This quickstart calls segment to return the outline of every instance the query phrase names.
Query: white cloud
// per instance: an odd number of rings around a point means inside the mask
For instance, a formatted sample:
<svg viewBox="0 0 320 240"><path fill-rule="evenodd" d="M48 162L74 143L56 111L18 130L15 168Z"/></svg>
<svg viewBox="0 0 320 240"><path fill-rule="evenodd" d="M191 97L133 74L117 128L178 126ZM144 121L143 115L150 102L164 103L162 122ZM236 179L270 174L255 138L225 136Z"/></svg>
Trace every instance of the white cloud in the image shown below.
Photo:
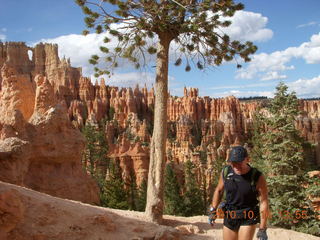
<svg viewBox="0 0 320 240"><path fill-rule="evenodd" d="M82 67L83 71L83 75L90 76L93 72L93 67L88 61L91 56L95 54L100 54L99 46L103 45L103 40L106 34L89 34L86 36L74 34L69 34L71 35L66 35L62 36L52 39L42 39L38 42L54 43L58 44L59 48L59 54L60 58L65 57L71 59L72 66L78 67Z"/></svg>
<svg viewBox="0 0 320 240"><path fill-rule="evenodd" d="M285 75L280 73L287 70L291 70L295 68L293 65L289 65L290 61L294 58L299 58L304 59L307 64L313 64L320 63L320 33L312 36L309 42L302 43L299 47L291 47L286 49L282 51L277 51L270 54L264 53L257 54L253 56L251 61L246 68L240 69L237 73L236 78L244 79L248 79L259 78L263 80L272 79L272 75L280 79L284 79Z"/></svg>
<svg viewBox="0 0 320 240"><path fill-rule="evenodd" d="M310 22L305 24L301 24L297 26L297 28L301 28L310 26L317 25L317 22L313 21Z"/></svg>
<svg viewBox="0 0 320 240"><path fill-rule="evenodd" d="M214 97L224 97L232 95L236 97L264 96L270 97L274 97L275 88L278 82L261 82L254 84L238 85L234 85L215 87L209 89L212 90L220 90L224 89L227 91L216 92L210 95ZM293 82L284 83L289 87L289 92L294 91L299 98L310 98L319 97L320 81L320 75L311 79L299 79ZM272 87L273 91L267 91L245 90L241 90L251 88L253 87Z"/></svg>
<svg viewBox="0 0 320 240"><path fill-rule="evenodd" d="M88 60L92 55L100 53L99 46L103 45L111 49L117 46L117 40L113 37L104 33L102 34L97 34L93 33L86 36L74 34L66 35L51 39L42 39L37 42L42 42L57 43L59 46L59 56L62 57L64 56L71 59L72 66L83 67L83 74L88 76L93 73L93 66L88 63ZM248 40L253 41L265 41L271 38L273 34L271 30L266 28L265 29L268 19L260 14L254 13L253 12L239 11L233 16L232 21L233 22L231 26L222 30L229 33L231 37L244 41ZM107 44L103 44L103 39L107 36L111 38L111 42ZM123 27L123 23L111 26L116 29ZM154 56L148 56L147 62L154 62ZM173 42L171 50L175 47ZM122 67L128 67L126 64ZM170 53L175 54L172 50ZM173 55L170 59L174 59Z"/></svg>
<svg viewBox="0 0 320 240"><path fill-rule="evenodd" d="M85 76L91 76L92 81L96 81L93 75L93 70L94 66L88 62L88 61L93 54L101 55L100 46L105 46L111 49L117 47L117 40L113 37L105 33L99 34L92 33L85 36L77 34L73 34L62 36L52 39L43 39L38 42L54 43L58 44L59 57L62 58L63 57L70 58L71 65L75 67L82 67L82 74ZM102 76L106 81L107 85L122 87L135 87L138 83L140 87L146 85L149 90L156 79L153 73L138 72L120 73L116 70L130 70L132 66L125 62L121 62L118 68L114 70L114 74L110 78L107 76ZM106 36L112 40L106 45L103 41ZM103 69L103 61L97 65Z"/></svg>
<svg viewBox="0 0 320 240"><path fill-rule="evenodd" d="M263 16L259 13L250 12L244 11L237 11L232 18L228 18L233 22L228 28L224 28L223 31L231 37L231 39L236 39L242 41L259 41L261 42L266 41L272 38L273 34L272 30L265 28L268 22L268 18Z"/></svg>
<svg viewBox="0 0 320 240"><path fill-rule="evenodd" d="M130 87L134 88L137 84L141 87L145 87L145 84L148 89L152 88L153 85L155 81L155 77L154 74L150 73L136 72L132 72L128 73L116 73L109 78L110 77L104 77L106 85L112 86L125 87Z"/></svg>
<svg viewBox="0 0 320 240"><path fill-rule="evenodd" d="M320 63L320 33L317 34L319 35L313 35L310 40L310 42L304 43L299 47L295 49L293 49L297 51L297 57L301 57L305 59L305 61L309 64L313 64Z"/></svg>
<svg viewBox="0 0 320 240"><path fill-rule="evenodd" d="M83 71L83 75L88 76L92 75L94 66L88 62L92 55L98 55L104 57L100 50L100 46L104 46L109 48L110 52L117 47L118 43L118 38L104 32L100 34L92 33L85 36L78 34L73 34L60 36L56 38L50 39L42 39L32 45L34 45L40 42L53 43L58 44L59 48L59 57L65 57L71 59L71 64L76 67L82 67ZM124 69L132 68L133 65L129 64L125 59L119 59L119 68L126 68ZM111 27L112 29L116 29L121 32L125 32L124 28L125 22L120 24L112 24ZM149 54L145 54L146 62L150 63L154 61L154 55L150 56ZM104 37L108 37L111 41L106 44L104 41ZM105 68L102 60L97 67ZM152 42L149 44L154 45Z"/></svg>
<svg viewBox="0 0 320 240"><path fill-rule="evenodd" d="M263 81L276 80L285 79L288 77L285 75L279 75L279 73L275 71L269 71L271 72L267 72L265 76L260 79Z"/></svg>
<svg viewBox="0 0 320 240"><path fill-rule="evenodd" d="M0 31L0 41L3 41L3 43L6 39L6 35L5 34L1 34L1 32L4 33L8 30L5 28L1 28Z"/></svg>
<svg viewBox="0 0 320 240"><path fill-rule="evenodd" d="M318 97L320 96L319 92L320 86L320 75L311 79L300 79L298 80L287 84L289 88L290 91L295 91L298 97L301 98L309 98Z"/></svg>
<svg viewBox="0 0 320 240"><path fill-rule="evenodd" d="M288 70L294 69L294 66L289 66L285 65L291 60L291 57L286 54L283 54L283 52L277 51L276 52L269 54L263 53L254 55L251 61L246 68L240 69L237 74L236 78L247 79L251 79L256 78L259 73L263 73L262 79L266 79L270 78L270 72L278 72ZM275 75L274 73L272 74Z"/></svg>
<svg viewBox="0 0 320 240"><path fill-rule="evenodd" d="M85 36L77 34L64 35L53 39L43 39L31 45L35 45L40 42L51 43L58 44L59 58L63 57L70 58L71 65L75 67L82 67L82 72L84 76L91 76L92 81L96 81L93 75L93 70L94 66L89 63L88 61L93 54L101 55L100 46L105 46L111 49L115 48L117 45L117 39L105 33L99 34L92 33ZM106 84L122 87L134 87L138 84L143 87L145 83L149 89L155 81L155 74L148 72L138 72L120 73L116 71L131 71L133 66L128 63L129 62L121 61L118 68L114 69L114 74L110 78L107 76L103 76L106 80ZM146 61L151 64L155 63L154 55L151 56L146 53ZM103 41L106 36L112 40L106 45ZM103 61L97 65L103 69ZM169 76L170 82L173 78ZM121 25L117 26L121 28Z"/></svg>
<svg viewBox="0 0 320 240"><path fill-rule="evenodd" d="M231 85L221 86L213 87L209 88L212 90L229 89L244 89L252 87L261 87L274 86L274 83L267 82L269 83L263 82L265 83L260 82L260 83L249 84L239 85Z"/></svg>
<svg viewBox="0 0 320 240"><path fill-rule="evenodd" d="M6 35L2 34L0 34L0 41L4 41L3 42L6 40Z"/></svg>
<svg viewBox="0 0 320 240"><path fill-rule="evenodd" d="M56 43L59 47L59 54L60 58L65 57L70 58L72 66L77 67L82 67L83 76L93 76L93 66L88 61L92 55L101 53L99 49L100 46L105 46L111 49L116 47L117 43L117 39L105 33L99 34L91 33L86 36L75 34L66 35L51 39L42 39L37 42ZM226 33L230 34L231 38L236 38L243 41L249 40L252 41L265 41L271 38L273 34L271 30L266 28L265 27L268 21L268 19L260 14L249 12L241 11L236 13L232 20L232 25L224 30ZM106 77L106 81L110 84L114 84L118 86L134 87L138 83L143 86L146 81L148 88L154 81L154 74L148 73L143 77L141 72L121 73L114 72L116 73L110 79ZM123 71L130 71L131 65L121 61L119 69ZM170 59L175 59L173 48L176 47L173 43L170 50ZM155 56L147 56L147 62L154 64L155 60ZM112 39L110 43L104 44L103 39L107 36ZM124 26L119 24L112 26L116 29ZM171 90L178 94L179 91ZM103 68L103 62L99 66Z"/></svg>
<svg viewBox="0 0 320 240"><path fill-rule="evenodd" d="M235 90L231 90L229 91L219 92L211 94L211 97L217 98L230 96L234 96L238 98L245 97L260 96L273 97L274 95L275 94L271 91L243 91Z"/></svg>
<svg viewBox="0 0 320 240"><path fill-rule="evenodd" d="M156 86L155 85L155 74L150 72L129 72L127 73L115 73L110 77L106 76L102 76L98 79L104 78L105 82L105 84L110 86L127 87L135 88L138 84L140 88L145 86L149 89ZM169 88L171 91L171 86L177 85L174 77L170 76L168 76L169 82ZM91 77L92 81L97 79L92 76ZM173 92L175 93L175 89Z"/></svg>
<svg viewBox="0 0 320 240"><path fill-rule="evenodd" d="M209 89L214 91L213 93L208 94L213 97L225 97L233 95L233 96L238 97L243 97L262 96L273 97L274 94L273 91L265 91L251 90L247 90L250 88L263 88L270 87L275 88L276 83L274 82L261 82L252 84L232 85L228 85L215 87L213 87ZM225 91L215 92L215 91L216 90L222 90L225 89Z"/></svg>

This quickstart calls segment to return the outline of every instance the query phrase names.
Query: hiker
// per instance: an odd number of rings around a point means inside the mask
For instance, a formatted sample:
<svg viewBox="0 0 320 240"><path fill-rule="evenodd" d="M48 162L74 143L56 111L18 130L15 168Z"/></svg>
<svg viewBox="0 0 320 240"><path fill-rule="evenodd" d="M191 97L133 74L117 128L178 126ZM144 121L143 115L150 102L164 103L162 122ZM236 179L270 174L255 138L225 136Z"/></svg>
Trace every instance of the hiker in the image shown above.
<svg viewBox="0 0 320 240"><path fill-rule="evenodd" d="M257 238L260 240L267 240L267 219L269 211L268 203L267 186L265 178L262 173L248 164L249 160L247 150L241 146L236 146L231 148L228 159L229 165L225 166L223 169L213 196L212 204L209 211L209 222L213 227L215 219L220 215L224 216L223 229L223 240L252 240L256 229L256 224L260 222L259 229L257 233ZM224 196L224 201L220 204L223 194Z"/></svg>

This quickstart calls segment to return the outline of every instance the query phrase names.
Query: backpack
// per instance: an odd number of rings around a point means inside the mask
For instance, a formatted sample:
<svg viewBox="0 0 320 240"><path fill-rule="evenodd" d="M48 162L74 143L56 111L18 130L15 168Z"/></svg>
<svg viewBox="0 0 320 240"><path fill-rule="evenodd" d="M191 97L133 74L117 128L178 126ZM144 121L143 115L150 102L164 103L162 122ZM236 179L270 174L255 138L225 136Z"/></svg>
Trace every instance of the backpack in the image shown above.
<svg viewBox="0 0 320 240"><path fill-rule="evenodd" d="M256 189L256 184L259 178L256 177L258 173L258 169L252 167L252 171L250 184L253 191L256 195L257 197L258 195L258 191ZM224 165L222 172L223 181L225 184L225 179L226 179L228 174L231 169L231 167L230 165L226 165L225 167ZM226 191L224 191L223 195L222 202L225 202L226 200Z"/></svg>

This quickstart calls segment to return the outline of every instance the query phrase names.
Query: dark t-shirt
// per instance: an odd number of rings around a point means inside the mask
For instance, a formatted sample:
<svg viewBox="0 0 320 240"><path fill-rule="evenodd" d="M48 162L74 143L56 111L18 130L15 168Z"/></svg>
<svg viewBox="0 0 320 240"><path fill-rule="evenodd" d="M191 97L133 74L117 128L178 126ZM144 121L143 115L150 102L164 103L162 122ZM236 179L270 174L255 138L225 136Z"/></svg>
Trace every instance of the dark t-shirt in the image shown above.
<svg viewBox="0 0 320 240"><path fill-rule="evenodd" d="M228 168L228 173L224 181L224 188L226 192L226 203L230 206L235 207L238 209L248 208L252 208L258 204L257 193L251 183L253 171L252 166L247 174L240 175L236 174L230 165ZM257 169L254 177L255 186L261 174Z"/></svg>

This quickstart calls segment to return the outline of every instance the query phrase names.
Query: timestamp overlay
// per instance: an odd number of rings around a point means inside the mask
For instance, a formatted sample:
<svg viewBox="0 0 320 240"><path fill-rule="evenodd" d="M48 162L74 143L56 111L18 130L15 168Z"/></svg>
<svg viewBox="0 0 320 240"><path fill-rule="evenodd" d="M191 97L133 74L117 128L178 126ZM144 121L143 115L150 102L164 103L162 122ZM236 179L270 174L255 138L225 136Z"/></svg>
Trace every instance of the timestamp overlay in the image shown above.
<svg viewBox="0 0 320 240"><path fill-rule="evenodd" d="M277 218L282 219L288 221L292 220L294 222L312 218L315 218L320 220L320 212L318 211L313 211L309 209L299 209L297 210L288 210L274 211L270 211L267 215L267 213L260 212L260 218L262 219L264 218L273 219ZM253 219L257 217L255 212L251 210L234 210L224 211L220 209L219 208L216 212L216 217L219 218L224 218L224 217L232 219L242 218L249 219Z"/></svg>
<svg viewBox="0 0 320 240"><path fill-rule="evenodd" d="M274 211L270 211L268 215L263 213L261 213L261 218L265 218L272 219L278 218L279 220L283 219L285 221L291 221L295 222L302 221L304 220L313 218L318 219L320 220L320 213L319 211L315 211L308 209L297 209L295 210L288 210Z"/></svg>

